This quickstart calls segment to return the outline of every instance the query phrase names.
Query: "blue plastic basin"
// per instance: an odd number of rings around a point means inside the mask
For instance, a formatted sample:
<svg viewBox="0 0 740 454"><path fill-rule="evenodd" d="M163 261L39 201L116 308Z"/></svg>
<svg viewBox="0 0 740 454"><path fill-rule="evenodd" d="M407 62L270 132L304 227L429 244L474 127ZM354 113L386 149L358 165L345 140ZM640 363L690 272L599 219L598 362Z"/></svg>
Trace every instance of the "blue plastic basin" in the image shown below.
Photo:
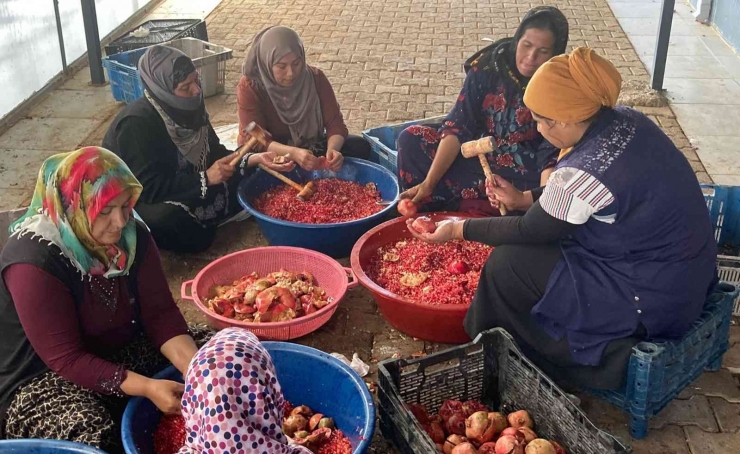
<svg viewBox="0 0 740 454"><path fill-rule="evenodd" d="M241 205L254 216L263 234L271 245L301 247L321 252L335 258L348 256L355 242L366 232L383 221L387 213L394 209L395 202L374 215L358 220L329 224L308 224L285 221L268 216L256 210L250 203L254 198L275 186L283 184L280 180L259 169L252 177L241 182L238 189L238 195ZM298 168L287 176L300 183L305 181L335 176L340 179L354 181L363 184L370 182L375 183L384 200L395 200L400 192L396 177L388 170L377 164L355 158L345 158L341 171L337 174L326 170L309 172Z"/></svg>
<svg viewBox="0 0 740 454"><path fill-rule="evenodd" d="M12 440L4 440L0 441L0 454L16 453L35 454L105 454L105 452L85 444L58 440L36 439L16 439Z"/></svg>
<svg viewBox="0 0 740 454"><path fill-rule="evenodd" d="M349 438L353 448L353 454L364 454L370 443L375 429L375 410L372 398L363 380L348 366L330 355L313 348L285 342L264 342L263 344L272 357L284 395L294 405L305 404L313 410L331 416L335 421L336 426ZM124 413L122 423L122 438L126 454L153 454L152 435L160 419L160 413L147 398L134 398L128 404ZM182 381L182 377L176 369L171 366L158 374L155 378L165 378Z"/></svg>

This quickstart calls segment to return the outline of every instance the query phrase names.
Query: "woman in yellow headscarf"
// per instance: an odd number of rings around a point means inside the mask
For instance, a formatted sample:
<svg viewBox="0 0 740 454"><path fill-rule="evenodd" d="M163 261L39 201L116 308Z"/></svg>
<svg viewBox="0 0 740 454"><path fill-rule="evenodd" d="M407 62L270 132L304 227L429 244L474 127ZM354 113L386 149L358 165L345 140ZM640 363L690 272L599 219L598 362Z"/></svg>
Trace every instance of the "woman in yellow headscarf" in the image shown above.
<svg viewBox="0 0 740 454"><path fill-rule="evenodd" d="M463 238L496 246L483 270L477 292L465 320L466 331L473 337L487 328L502 327L512 333L523 349L545 370L556 377L587 387L615 388L621 385L632 346L643 338L676 338L682 336L701 312L706 296L716 283L716 247L709 215L697 180L687 160L664 133L645 115L632 109L616 106L622 79L614 66L591 49L579 47L569 55L554 57L537 70L527 88L524 101L538 123L538 131L562 152L545 188L521 193L501 178L488 191L511 208L527 211L522 217L493 218L441 223L435 233L419 236L429 242Z"/></svg>

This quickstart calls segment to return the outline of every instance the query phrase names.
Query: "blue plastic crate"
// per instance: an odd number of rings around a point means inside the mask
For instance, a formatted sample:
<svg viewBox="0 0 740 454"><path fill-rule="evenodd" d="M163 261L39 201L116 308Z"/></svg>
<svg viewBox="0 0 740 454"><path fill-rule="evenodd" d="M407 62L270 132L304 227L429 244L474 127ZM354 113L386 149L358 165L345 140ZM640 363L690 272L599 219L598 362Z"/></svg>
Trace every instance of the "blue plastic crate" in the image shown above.
<svg viewBox="0 0 740 454"><path fill-rule="evenodd" d="M729 347L729 329L734 301L740 291L735 285L723 282L708 298L701 316L696 320L692 328L681 340L642 342L634 347L630 360L626 382L619 391L588 390L593 394L608 401L619 408L630 414L630 433L633 438L640 439L646 437L648 426L648 420L659 412L687 386L706 370L714 371L721 367L722 357Z"/></svg>
<svg viewBox="0 0 740 454"><path fill-rule="evenodd" d="M138 69L138 62L141 56L146 52L147 48L142 48L108 56L102 59L103 67L107 70L110 85L113 96L116 101L123 101L127 103L132 103L144 95L144 89Z"/></svg>
<svg viewBox="0 0 740 454"><path fill-rule="evenodd" d="M370 160L381 165L397 175L398 174L397 155L398 157L397 144L398 137L403 130L410 126L414 125L436 123L440 123L444 120L445 116L439 116L426 119L415 120L397 124L368 129L362 132L363 137L370 143L372 150L372 154Z"/></svg>
<svg viewBox="0 0 740 454"><path fill-rule="evenodd" d="M186 37L162 43L180 50L190 58L200 75L203 96L207 97L223 92L225 88L226 59L232 59L232 50L225 47L209 43L199 39ZM103 58L102 63L107 71L112 93L115 100L131 103L144 95L144 87L138 69L138 61L148 48L148 47L111 55Z"/></svg>
<svg viewBox="0 0 740 454"><path fill-rule="evenodd" d="M715 237L719 245L724 246L740 246L740 187L734 186L713 185L705 184L702 189L710 214L715 231Z"/></svg>
<svg viewBox="0 0 740 454"><path fill-rule="evenodd" d="M714 229L717 242L720 247L740 247L740 187L732 186L713 185L705 184L702 188ZM740 285L740 257L720 254L717 261L717 266L720 280L736 285ZM733 314L740 317L740 295L734 300Z"/></svg>

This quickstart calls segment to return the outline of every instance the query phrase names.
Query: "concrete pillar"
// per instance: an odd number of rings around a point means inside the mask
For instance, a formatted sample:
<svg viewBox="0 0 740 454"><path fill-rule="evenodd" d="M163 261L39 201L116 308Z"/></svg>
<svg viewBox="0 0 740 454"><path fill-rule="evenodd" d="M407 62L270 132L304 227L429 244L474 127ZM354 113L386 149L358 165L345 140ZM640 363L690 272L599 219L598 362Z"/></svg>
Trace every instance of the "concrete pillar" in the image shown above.
<svg viewBox="0 0 740 454"><path fill-rule="evenodd" d="M693 15L696 21L706 24L710 22L710 18L709 18L713 1L714 0L697 0L697 3L695 11Z"/></svg>

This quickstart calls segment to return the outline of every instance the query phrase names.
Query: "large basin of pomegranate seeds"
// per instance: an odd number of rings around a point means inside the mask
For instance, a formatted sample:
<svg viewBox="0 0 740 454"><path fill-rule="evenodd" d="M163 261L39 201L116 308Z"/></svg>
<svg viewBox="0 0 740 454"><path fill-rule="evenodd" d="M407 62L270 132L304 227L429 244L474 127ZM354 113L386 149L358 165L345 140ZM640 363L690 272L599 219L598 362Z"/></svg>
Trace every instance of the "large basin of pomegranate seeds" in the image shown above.
<svg viewBox="0 0 740 454"><path fill-rule="evenodd" d="M314 179L316 189L314 195L305 201L296 200L298 191L290 186L282 185L274 187L260 195L252 201L254 208L268 216L282 220L299 223L316 224L330 224L350 221L364 218L381 211L384 207L376 203L382 200L373 182L365 185L352 181L348 181L335 178Z"/></svg>
<svg viewBox="0 0 740 454"><path fill-rule="evenodd" d="M239 184L238 195L241 205L254 216L263 234L271 245L301 247L321 252L334 257L346 257L357 239L371 228L381 223L385 216L394 209L395 203L382 208L369 198L362 203L371 205L351 207L359 204L355 202L356 194L316 194L307 202L301 202L290 196L284 201L291 204L289 208L283 208L270 211L274 216L266 214L255 207L255 201L262 195L276 187L286 185L274 177L261 170ZM326 170L309 172L298 168L286 176L301 184L310 180L318 180L319 190L334 178L345 181L358 183L363 192L366 185L373 182L381 200L395 200L399 193L399 187L395 176L388 170L377 164L354 158L345 158L342 169L337 173ZM332 214L329 209L318 209L315 204L323 199L334 199L336 214ZM363 217L359 219L347 220L349 211ZM280 219L286 213L290 219L298 219L304 222L296 222ZM308 223L311 222L323 222L333 218L341 221L329 223ZM343 206L336 205L343 196L347 198Z"/></svg>
<svg viewBox="0 0 740 454"><path fill-rule="evenodd" d="M285 342L268 342L262 343L272 358L281 387L286 399L291 402L298 402L309 407L315 412L330 415L334 419L335 425L348 439L352 447L352 454L360 454L365 452L369 446L375 430L375 409L372 397L362 378L347 365L332 356L313 348ZM124 449L127 454L154 454L154 434L162 416L158 409L146 398L137 397L130 400L123 415L121 430ZM180 373L172 365L154 377L157 378L183 381Z"/></svg>
<svg viewBox="0 0 740 454"><path fill-rule="evenodd" d="M427 245L414 239L409 231L403 217L386 222L370 230L357 241L351 253L351 266L360 283L371 291L377 302L381 313L396 329L417 338L442 343L462 343L471 340L463 328L463 320L475 290L480 271L492 248L468 242L454 242L443 245ZM431 213L430 217L437 222L447 219L462 219L470 216L457 213ZM451 263L459 260L465 262L469 269L457 274L452 274L446 270Z"/></svg>

